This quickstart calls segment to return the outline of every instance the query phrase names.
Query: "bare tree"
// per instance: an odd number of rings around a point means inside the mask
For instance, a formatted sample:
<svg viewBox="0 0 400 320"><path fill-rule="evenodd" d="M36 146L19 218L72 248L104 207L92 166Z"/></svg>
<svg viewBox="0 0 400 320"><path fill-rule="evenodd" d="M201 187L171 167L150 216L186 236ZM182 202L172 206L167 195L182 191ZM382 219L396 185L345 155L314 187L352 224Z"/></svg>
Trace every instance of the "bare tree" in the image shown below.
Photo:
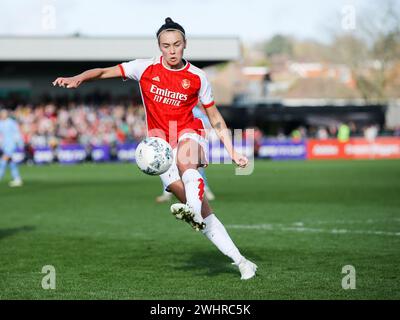
<svg viewBox="0 0 400 320"><path fill-rule="evenodd" d="M336 32L332 47L332 51L336 58L350 67L358 90L363 98L367 101L376 101L385 102L390 98L387 91L393 80L390 72L400 60L400 9L395 0L385 0L387 1L377 2L372 8L359 8L356 12L357 21L355 30L351 32L345 31Z"/></svg>

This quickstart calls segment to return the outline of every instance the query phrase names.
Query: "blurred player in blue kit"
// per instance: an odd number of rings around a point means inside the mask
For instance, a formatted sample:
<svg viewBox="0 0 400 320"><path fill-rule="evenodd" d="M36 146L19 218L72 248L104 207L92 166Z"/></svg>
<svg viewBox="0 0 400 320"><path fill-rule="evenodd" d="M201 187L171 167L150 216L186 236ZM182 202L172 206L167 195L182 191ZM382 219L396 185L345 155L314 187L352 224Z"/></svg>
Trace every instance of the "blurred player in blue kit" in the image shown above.
<svg viewBox="0 0 400 320"><path fill-rule="evenodd" d="M2 179L5 173L8 163L10 168L10 169L13 180L9 184L10 187L19 187L23 185L23 183L19 171L17 163L13 160L12 155L18 148L22 148L24 144L22 137L20 133L19 127L17 122L9 116L9 112L5 109L0 109L0 148L2 151L2 155L0 161L0 180Z"/></svg>

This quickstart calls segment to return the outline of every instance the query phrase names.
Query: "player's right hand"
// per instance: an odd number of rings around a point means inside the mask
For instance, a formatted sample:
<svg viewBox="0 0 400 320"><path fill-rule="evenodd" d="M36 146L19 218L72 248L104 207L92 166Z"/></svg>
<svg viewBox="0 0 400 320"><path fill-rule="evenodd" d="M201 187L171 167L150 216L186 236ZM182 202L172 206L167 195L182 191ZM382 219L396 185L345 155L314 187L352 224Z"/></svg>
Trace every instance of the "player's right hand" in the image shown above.
<svg viewBox="0 0 400 320"><path fill-rule="evenodd" d="M76 77L68 77L66 78L60 77L53 81L53 86L56 86L68 88L77 88L82 82L83 81L79 78L75 76Z"/></svg>

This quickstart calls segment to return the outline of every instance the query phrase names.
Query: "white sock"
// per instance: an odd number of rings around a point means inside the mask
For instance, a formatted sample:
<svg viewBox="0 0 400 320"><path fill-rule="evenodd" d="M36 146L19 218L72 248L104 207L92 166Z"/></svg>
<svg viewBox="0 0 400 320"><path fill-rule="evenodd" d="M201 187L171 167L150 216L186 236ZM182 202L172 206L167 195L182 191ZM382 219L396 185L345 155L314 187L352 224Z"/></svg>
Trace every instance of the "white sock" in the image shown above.
<svg viewBox="0 0 400 320"><path fill-rule="evenodd" d="M182 180L185 188L185 192L188 206L191 206L195 214L201 217L201 209L204 192L204 181L202 177L198 171L194 169L187 169L182 176Z"/></svg>
<svg viewBox="0 0 400 320"><path fill-rule="evenodd" d="M224 254L231 258L237 266L244 258L240 253L238 249L233 242L230 237L225 228L222 224L214 214L210 214L209 216L204 219L206 226L204 230L202 230L203 234Z"/></svg>

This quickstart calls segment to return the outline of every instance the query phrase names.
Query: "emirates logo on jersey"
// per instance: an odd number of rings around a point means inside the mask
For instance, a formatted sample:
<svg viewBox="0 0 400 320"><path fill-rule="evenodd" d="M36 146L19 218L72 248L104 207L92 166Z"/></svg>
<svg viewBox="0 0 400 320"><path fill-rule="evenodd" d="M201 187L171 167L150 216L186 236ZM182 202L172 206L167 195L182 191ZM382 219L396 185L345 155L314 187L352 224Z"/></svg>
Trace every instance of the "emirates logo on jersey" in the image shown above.
<svg viewBox="0 0 400 320"><path fill-rule="evenodd" d="M152 84L150 88L150 92L154 94L153 101L158 102L175 106L180 106L182 101L186 101L188 100L188 96L189 95L178 92L170 91L169 89L165 88L165 89L157 87L156 85Z"/></svg>
<svg viewBox="0 0 400 320"><path fill-rule="evenodd" d="M183 79L182 82L182 86L184 89L188 89L190 86L190 81L187 79Z"/></svg>

